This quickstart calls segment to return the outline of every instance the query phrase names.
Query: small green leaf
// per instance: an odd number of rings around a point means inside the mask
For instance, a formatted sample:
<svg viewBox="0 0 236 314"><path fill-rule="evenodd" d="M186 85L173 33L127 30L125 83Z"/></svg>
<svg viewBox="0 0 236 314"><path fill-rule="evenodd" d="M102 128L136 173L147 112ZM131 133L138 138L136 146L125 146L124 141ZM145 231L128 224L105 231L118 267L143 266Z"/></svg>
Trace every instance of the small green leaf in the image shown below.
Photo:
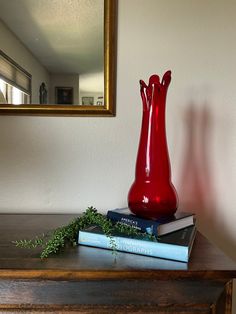
<svg viewBox="0 0 236 314"><path fill-rule="evenodd" d="M124 235L132 236L136 236L142 234L138 230L131 226L128 226L121 223L117 223L113 224L110 220L103 215L97 212L97 210L93 207L88 207L86 211L80 216L67 225L56 229L50 233L45 235L37 236L33 239L27 240L25 239L11 242L18 247L24 248L33 249L37 247L41 247L42 249L40 256L42 259L47 257L53 253L58 253L68 243L73 246L77 245L77 239L79 231L93 224L99 226L107 237L110 239L110 245L113 255L117 253L116 243L112 236L113 232L118 232ZM145 236L151 239L156 237L145 234Z"/></svg>

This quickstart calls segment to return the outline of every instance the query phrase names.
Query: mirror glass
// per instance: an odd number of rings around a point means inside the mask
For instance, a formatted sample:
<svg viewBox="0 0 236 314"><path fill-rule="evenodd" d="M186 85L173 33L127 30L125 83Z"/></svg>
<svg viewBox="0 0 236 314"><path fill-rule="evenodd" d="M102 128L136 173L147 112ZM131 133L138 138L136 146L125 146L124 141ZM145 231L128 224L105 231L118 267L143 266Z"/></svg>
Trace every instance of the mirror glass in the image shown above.
<svg viewBox="0 0 236 314"><path fill-rule="evenodd" d="M115 49L116 33L116 1L111 0L0 0L0 90L0 114L56 114L115 115L115 59L116 53Z"/></svg>

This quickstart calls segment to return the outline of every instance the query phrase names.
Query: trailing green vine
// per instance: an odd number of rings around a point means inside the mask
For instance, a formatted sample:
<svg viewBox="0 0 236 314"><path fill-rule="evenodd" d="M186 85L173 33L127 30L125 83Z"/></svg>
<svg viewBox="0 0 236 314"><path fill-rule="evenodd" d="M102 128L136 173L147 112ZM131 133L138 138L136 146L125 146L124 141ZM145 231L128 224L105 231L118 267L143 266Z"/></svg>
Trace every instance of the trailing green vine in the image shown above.
<svg viewBox="0 0 236 314"><path fill-rule="evenodd" d="M33 239L27 240L12 241L17 247L33 249L37 247L41 247L41 251L40 258L47 258L50 254L54 254L59 252L67 244L76 245L77 243L78 232L83 229L91 225L96 225L100 227L104 233L110 240L110 245L113 251L116 251L116 247L115 242L112 236L114 232L130 236L136 236L140 235L140 231L131 226L129 226L119 223L114 224L102 214L97 212L97 210L93 207L88 207L86 211L80 216L75 219L67 225L56 229L50 233L45 235L37 236ZM146 235L150 238L154 236Z"/></svg>

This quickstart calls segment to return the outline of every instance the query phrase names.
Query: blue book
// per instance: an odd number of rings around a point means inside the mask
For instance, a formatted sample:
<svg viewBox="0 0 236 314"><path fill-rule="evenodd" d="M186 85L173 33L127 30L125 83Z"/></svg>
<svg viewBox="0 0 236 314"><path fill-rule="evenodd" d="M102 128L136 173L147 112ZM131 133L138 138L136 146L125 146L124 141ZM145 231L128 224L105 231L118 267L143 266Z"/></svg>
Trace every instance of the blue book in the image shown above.
<svg viewBox="0 0 236 314"><path fill-rule="evenodd" d="M195 223L194 219L194 214L178 211L173 216L165 217L155 220L147 219L139 217L131 213L131 211L127 208L121 208L119 209L109 210L106 217L114 222L119 222L128 225L132 226L143 232L157 236L161 236L184 228L192 225Z"/></svg>
<svg viewBox="0 0 236 314"><path fill-rule="evenodd" d="M113 235L112 239L115 243L115 246L118 252L119 251L155 257L179 261L184 262L188 262L192 246L193 245L196 232L196 227L194 225L167 235L165 235L160 238L153 240L143 236L131 237L119 235ZM78 244L83 245L107 249L112 249L110 238L105 235L102 231L100 227L94 225L79 231Z"/></svg>

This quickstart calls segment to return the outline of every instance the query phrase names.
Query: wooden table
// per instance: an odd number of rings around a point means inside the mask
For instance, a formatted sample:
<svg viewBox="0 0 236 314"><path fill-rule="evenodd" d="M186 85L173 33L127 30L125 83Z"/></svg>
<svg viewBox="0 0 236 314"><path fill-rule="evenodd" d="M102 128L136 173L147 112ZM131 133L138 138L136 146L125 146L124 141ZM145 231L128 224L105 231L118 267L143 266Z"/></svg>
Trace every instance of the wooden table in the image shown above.
<svg viewBox="0 0 236 314"><path fill-rule="evenodd" d="M40 260L38 251L16 248L10 241L25 238L29 238L57 227L68 223L75 215L10 215L0 214L0 313L15 313L19 312L30 313L120 313L211 313L217 314L231 313L232 295L232 278L236 277L236 264L233 262L198 232L189 264L124 253L119 253L116 258L107 250L85 247L69 247L62 254L51 257L46 260Z"/></svg>

